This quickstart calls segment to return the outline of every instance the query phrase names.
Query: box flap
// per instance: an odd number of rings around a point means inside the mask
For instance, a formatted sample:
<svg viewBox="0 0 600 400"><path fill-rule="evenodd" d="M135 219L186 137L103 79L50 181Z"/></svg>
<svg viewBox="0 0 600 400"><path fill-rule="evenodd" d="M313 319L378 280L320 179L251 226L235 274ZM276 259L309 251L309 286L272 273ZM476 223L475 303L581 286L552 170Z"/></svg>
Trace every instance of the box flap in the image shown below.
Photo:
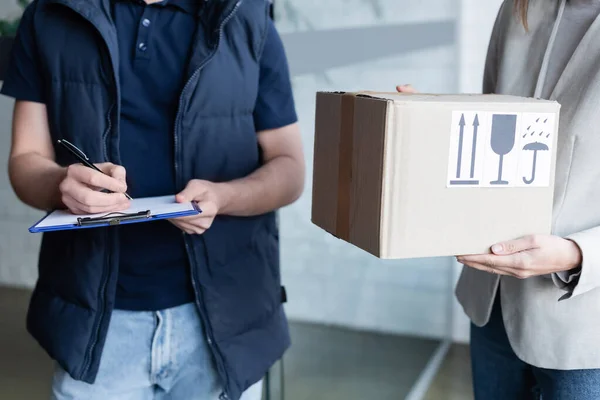
<svg viewBox="0 0 600 400"><path fill-rule="evenodd" d="M329 93L351 95L404 103L405 102L433 102L456 103L540 103L555 104L560 108L560 104L554 100L538 99L536 98L497 94L453 94L407 93L370 91L345 92L342 91Z"/></svg>

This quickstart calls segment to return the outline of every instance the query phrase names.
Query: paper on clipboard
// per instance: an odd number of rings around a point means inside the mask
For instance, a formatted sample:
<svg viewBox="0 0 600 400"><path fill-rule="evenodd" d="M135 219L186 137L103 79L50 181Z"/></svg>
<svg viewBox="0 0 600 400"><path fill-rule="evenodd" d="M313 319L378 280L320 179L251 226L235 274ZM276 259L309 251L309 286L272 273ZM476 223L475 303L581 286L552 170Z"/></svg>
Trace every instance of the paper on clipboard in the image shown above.
<svg viewBox="0 0 600 400"><path fill-rule="evenodd" d="M135 199L131 201L131 206L127 209L119 212L119 214L134 214L142 212L149 211L150 217L143 220L127 222L127 223L140 222L148 222L154 220L172 218L195 215L201 212L194 203L177 203L174 196L163 196L159 197L155 197ZM84 215L75 215L63 210L55 210L28 230L33 233L39 232L74 229L79 229L84 228L78 224L78 218L98 218L107 215L107 213ZM109 224L96 224L88 227L94 227L105 226Z"/></svg>

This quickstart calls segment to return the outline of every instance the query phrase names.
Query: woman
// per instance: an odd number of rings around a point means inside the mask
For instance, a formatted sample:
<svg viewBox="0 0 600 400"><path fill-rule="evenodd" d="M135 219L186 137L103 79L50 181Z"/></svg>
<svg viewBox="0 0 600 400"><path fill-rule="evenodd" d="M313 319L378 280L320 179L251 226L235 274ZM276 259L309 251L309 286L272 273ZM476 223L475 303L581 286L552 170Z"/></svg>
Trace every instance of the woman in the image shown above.
<svg viewBox="0 0 600 400"><path fill-rule="evenodd" d="M539 97L556 100L562 105L556 173L553 236L532 236L492 246L492 254L457 257L466 266L457 287L457 296L472 322L471 345L475 398L483 400L513 400L542 398L546 400L579 400L600 399L600 289L600 209L600 17L600 0L505 0L494 27L485 68L484 92ZM413 91L410 87L402 86L399 91Z"/></svg>

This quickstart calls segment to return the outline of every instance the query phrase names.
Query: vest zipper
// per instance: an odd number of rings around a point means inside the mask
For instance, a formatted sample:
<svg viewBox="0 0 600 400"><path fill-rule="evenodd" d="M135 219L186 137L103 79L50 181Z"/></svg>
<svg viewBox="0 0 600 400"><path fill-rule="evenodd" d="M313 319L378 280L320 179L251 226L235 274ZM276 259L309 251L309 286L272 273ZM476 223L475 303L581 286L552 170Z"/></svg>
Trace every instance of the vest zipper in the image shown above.
<svg viewBox="0 0 600 400"><path fill-rule="evenodd" d="M199 299L203 299L203 294L202 289L197 286L196 279L200 280L197 272L197 268L194 268L194 261L186 234L182 232L186 251L190 265L192 285L194 292L196 305L203 323L204 328L208 343L215 357L217 365L223 370L225 379L224 390L226 391L227 383L229 379L228 373L224 366L224 360L222 355L214 342L212 327L206 315L207 311ZM219 39L213 51L198 67L186 83L180 96L176 117L174 136L174 143L175 155L174 159L175 174L181 185L181 178L179 173L181 153L179 150L179 137L178 133L182 118L181 111L185 93L189 90L190 86L198 77L203 68L211 61L215 54L222 39L224 26L234 15L241 4L243 0L239 0L235 5L231 12L223 20L219 26ZM223 393L219 399L227 399L227 394Z"/></svg>
<svg viewBox="0 0 600 400"><path fill-rule="evenodd" d="M112 129L112 113L115 106L115 103L113 102L110 107L106 118L107 122L107 128L102 137L104 157L107 162L109 159L107 145L108 138Z"/></svg>
<svg viewBox="0 0 600 400"><path fill-rule="evenodd" d="M98 341L99 337L100 328L105 312L105 298L106 286L109 278L109 274L108 272L112 258L110 252L106 252L106 263L108 268L104 268L101 285L99 291L99 306L98 311L100 315L94 322L93 337L87 348L82 369L81 378L85 378L91 364L93 351ZM109 233L106 230L105 239L107 243L110 241Z"/></svg>
<svg viewBox="0 0 600 400"><path fill-rule="evenodd" d="M110 275L110 271L112 260L109 250L106 257L105 268L102 275L102 281L99 290L98 316L95 320L91 338L86 349L84 359L79 376L80 379L84 379L88 373L92 363L93 353L99 339L101 329L104 323L106 316L106 288ZM56 3L70 9L78 14L85 20L89 22L97 31L105 45L109 58L109 62L112 74L118 102L118 87L116 71L114 67L109 45L101 31L94 22L89 19L78 9L72 6L64 0L57 0ZM112 129L112 123L111 116L114 103L110 108L108 119L109 119L109 126L102 138L103 142L104 155L107 160L109 160L107 149L107 141ZM105 237L106 243L110 242L110 237L107 230Z"/></svg>

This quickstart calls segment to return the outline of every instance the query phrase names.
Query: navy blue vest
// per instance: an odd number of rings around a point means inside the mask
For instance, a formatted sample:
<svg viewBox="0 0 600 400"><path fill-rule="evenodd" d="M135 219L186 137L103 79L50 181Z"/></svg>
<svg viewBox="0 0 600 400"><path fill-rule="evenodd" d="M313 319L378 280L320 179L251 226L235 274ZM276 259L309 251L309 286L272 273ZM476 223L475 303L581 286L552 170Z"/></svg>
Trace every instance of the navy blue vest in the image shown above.
<svg viewBox="0 0 600 400"><path fill-rule="evenodd" d="M259 168L261 160L253 119L253 111L258 89L260 56L267 26L268 4L266 0L208 0L200 16L197 36L187 72L187 83L182 91L173 132L177 189L183 189L188 181L196 178L219 182L244 177ZM200 236L184 236L191 267L196 301L226 394L230 399L238 399L244 390L260 379L289 346L289 333L283 309L280 281L278 232L275 212L248 218L219 216L208 232ZM110 0L38 0L30 6L35 7L34 23L41 67L45 74L47 106L52 140L66 139L76 144L95 162L119 162L119 129L120 99L118 46L116 31L110 15ZM91 383L95 380L114 302L118 265L118 227L47 233L43 238L39 264L39 279L32 298L28 318L28 329L45 350L76 379ZM57 162L64 165L67 161L57 151Z"/></svg>

